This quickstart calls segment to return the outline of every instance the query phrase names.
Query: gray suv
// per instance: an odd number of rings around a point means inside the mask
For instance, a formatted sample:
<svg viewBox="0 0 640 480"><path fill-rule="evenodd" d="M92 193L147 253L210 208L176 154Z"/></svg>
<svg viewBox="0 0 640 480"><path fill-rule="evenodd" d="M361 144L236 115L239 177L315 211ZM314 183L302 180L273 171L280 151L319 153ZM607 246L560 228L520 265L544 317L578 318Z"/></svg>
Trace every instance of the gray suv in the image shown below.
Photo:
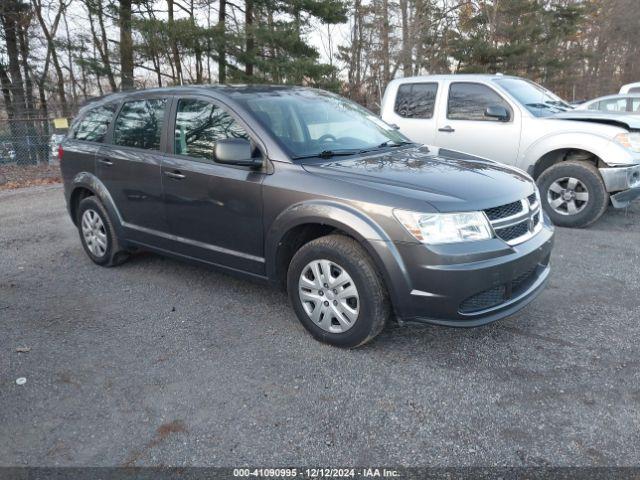
<svg viewBox="0 0 640 480"><path fill-rule="evenodd" d="M338 346L357 347L374 338L392 315L402 323L412 321L452 326L478 326L517 312L540 293L548 277L554 228L540 207L540 197L532 179L520 170L472 156L416 144L366 110L334 94L308 88L256 86L168 88L110 95L84 106L59 149L68 208L88 257L101 266L117 265L139 248L203 263L285 288L299 320L316 339Z"/></svg>

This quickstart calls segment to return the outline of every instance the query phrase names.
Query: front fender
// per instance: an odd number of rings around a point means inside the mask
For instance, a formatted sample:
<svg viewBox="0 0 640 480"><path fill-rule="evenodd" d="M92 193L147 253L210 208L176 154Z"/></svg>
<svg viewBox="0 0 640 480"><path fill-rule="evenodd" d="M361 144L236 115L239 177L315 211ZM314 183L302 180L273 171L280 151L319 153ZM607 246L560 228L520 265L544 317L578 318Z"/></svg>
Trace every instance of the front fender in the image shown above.
<svg viewBox="0 0 640 480"><path fill-rule="evenodd" d="M574 149L588 151L596 156L609 166L625 165L638 163L638 159L634 157L630 151L614 142L610 138L591 133L579 132L565 132L561 133L547 135L537 140L525 150L521 159L518 163L521 168L531 173L533 168L539 159L548 153L558 150L569 149Z"/></svg>
<svg viewBox="0 0 640 480"><path fill-rule="evenodd" d="M338 202L322 200L311 200L296 204L279 214L267 232L265 250L267 261L267 276L272 282L277 282L277 266L275 261L281 241L290 230L296 227L307 224L317 224L330 226L344 232L358 241L371 257L382 276L393 303L402 289L409 291L410 284L406 267L394 243L384 230L370 217L361 211L351 206Z"/></svg>
<svg viewBox="0 0 640 480"><path fill-rule="evenodd" d="M67 201L69 212L75 225L76 220L73 214L72 200L74 196L74 192L81 188L90 190L101 202L107 211L118 236L124 238L122 223L123 223L122 217L113 200L108 190L98 177L92 173L84 171L76 174L67 190Z"/></svg>

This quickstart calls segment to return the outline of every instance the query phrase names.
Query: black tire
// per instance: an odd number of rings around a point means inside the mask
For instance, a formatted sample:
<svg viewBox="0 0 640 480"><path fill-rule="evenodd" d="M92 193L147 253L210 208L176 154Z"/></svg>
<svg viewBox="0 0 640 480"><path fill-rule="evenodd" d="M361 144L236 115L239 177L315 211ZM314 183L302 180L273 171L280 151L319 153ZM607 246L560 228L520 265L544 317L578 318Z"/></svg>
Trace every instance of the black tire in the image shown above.
<svg viewBox="0 0 640 480"><path fill-rule="evenodd" d="M554 165L543 172L536 181L540 191L542 206L550 217L554 224L565 227L580 228L587 227L599 219L606 210L609 203L609 196L597 168L589 162L565 161ZM577 200L573 203L581 209L575 214L569 214L566 203L555 208L549 203L555 200L560 194L549 189L557 182L563 183L566 178L576 178L580 183L573 193L582 193L586 190L589 199L584 202Z"/></svg>
<svg viewBox="0 0 640 480"><path fill-rule="evenodd" d="M113 224L106 210L96 196L89 196L80 201L77 211L77 225L82 245L86 253L93 262L101 266L110 267L119 265L128 259L129 252L123 249L113 227ZM103 226L100 230L106 236L106 249L102 255L98 255L91 250L83 233L83 225L82 227L83 215L89 210L95 213L100 219Z"/></svg>
<svg viewBox="0 0 640 480"><path fill-rule="evenodd" d="M383 280L366 251L354 240L343 235L333 234L312 241L302 246L293 257L289 266L287 278L287 288L290 300L295 312L303 326L318 340L339 347L352 348L360 346L374 339L383 329L391 311L390 301ZM358 302L359 311L350 328L340 333L333 333L322 328L313 321L307 313L300 297L298 281L307 265L314 260L328 260L343 268L352 279L358 293ZM328 321L338 322L335 318Z"/></svg>

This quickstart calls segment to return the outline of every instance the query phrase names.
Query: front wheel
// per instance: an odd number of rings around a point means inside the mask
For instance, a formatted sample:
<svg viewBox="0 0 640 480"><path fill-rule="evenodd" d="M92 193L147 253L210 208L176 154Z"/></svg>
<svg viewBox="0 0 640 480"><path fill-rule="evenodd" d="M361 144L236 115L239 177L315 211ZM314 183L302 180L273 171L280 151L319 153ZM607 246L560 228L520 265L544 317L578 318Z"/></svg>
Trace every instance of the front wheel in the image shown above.
<svg viewBox="0 0 640 480"><path fill-rule="evenodd" d="M561 226L579 228L588 226L600 218L608 206L609 196L597 169L593 164L585 162L566 161L554 165L543 172L537 181L540 192L542 205L554 224Z"/></svg>
<svg viewBox="0 0 640 480"><path fill-rule="evenodd" d="M368 254L354 239L341 235L330 235L311 241L300 248L291 261L288 272L287 283L289 298L298 318L303 325L316 339L332 345L351 348L365 344L377 336L382 330L390 313L390 304L384 283Z"/></svg>

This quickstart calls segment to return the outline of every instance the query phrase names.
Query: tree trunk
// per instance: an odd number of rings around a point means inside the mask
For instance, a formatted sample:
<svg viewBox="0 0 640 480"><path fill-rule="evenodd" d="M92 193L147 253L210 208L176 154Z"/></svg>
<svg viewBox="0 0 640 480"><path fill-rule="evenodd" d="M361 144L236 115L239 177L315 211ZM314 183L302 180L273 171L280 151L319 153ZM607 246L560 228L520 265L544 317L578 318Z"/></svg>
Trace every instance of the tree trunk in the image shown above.
<svg viewBox="0 0 640 480"><path fill-rule="evenodd" d="M134 88L134 78L133 45L131 27L132 14L131 7L131 0L119 0L119 16L120 38L120 46L121 90L129 90Z"/></svg>
<svg viewBox="0 0 640 480"><path fill-rule="evenodd" d="M181 65L181 62L176 35L174 19L174 0L167 0L168 12L168 24L171 47L175 68L175 82L181 85L183 84L183 77Z"/></svg>
<svg viewBox="0 0 640 480"><path fill-rule="evenodd" d="M33 94L33 84L29 69L29 44L28 40L29 38L27 30L30 19L26 19L19 27L18 32L20 48L21 61L25 83L25 96L27 112L30 117L35 112L35 104Z"/></svg>
<svg viewBox="0 0 640 480"><path fill-rule="evenodd" d="M246 57L245 70L245 74L250 77L254 75L254 66L253 62L254 48L253 23L253 0L246 0L245 5L245 18L246 40L245 51Z"/></svg>
<svg viewBox="0 0 640 480"><path fill-rule="evenodd" d="M10 78L10 91L12 100L11 103L14 114L17 118L22 119L26 118L26 104L22 73L21 73L17 35L18 22L16 17L19 15L19 7L15 0L9 0L1 7L0 16L4 32L6 48L6 53L9 59L8 71Z"/></svg>
<svg viewBox="0 0 640 480"><path fill-rule="evenodd" d="M0 87L2 91L2 95L7 113L8 119L11 120L15 117L11 93L11 81L8 76L7 72L3 64L0 62Z"/></svg>
<svg viewBox="0 0 640 480"><path fill-rule="evenodd" d="M51 60L55 69L57 78L57 91L62 111L63 117L70 117L70 112L66 97L64 76L58 55L54 37L56 33L62 12L65 6L61 0L51 29L47 26L42 14L42 4L36 0L32 0L35 13L43 33L47 42L48 48L51 54Z"/></svg>
<svg viewBox="0 0 640 480"><path fill-rule="evenodd" d="M383 73L382 86L385 86L390 80L390 42L389 5L388 0L383 0L382 5L382 26L381 30L382 44Z"/></svg>
<svg viewBox="0 0 640 480"><path fill-rule="evenodd" d="M218 24L220 32L220 41L218 51L218 81L220 85L226 83L226 30L225 32L226 24L226 0L220 0L219 11L219 20Z"/></svg>
<svg viewBox="0 0 640 480"><path fill-rule="evenodd" d="M408 0L400 0L401 19L402 37L402 59L403 76L411 76L412 65L411 56L412 51L408 5Z"/></svg>
<svg viewBox="0 0 640 480"><path fill-rule="evenodd" d="M97 45L102 59L111 90L114 92L118 90L111 64L109 49L108 38L104 22L104 11L102 1L98 0L96 12L101 33L101 38Z"/></svg>
<svg viewBox="0 0 640 480"><path fill-rule="evenodd" d="M9 60L10 85L6 85L8 79L5 71L2 78L3 90L3 96L9 97L14 121L10 122L11 135L16 139L16 159L18 163L37 163L37 155L30 137L33 133L33 123L27 119L28 114L22 74L18 41L18 32L21 15L24 11L23 6L15 0L5 0L0 6L0 21L4 31L6 54ZM11 95L5 96L5 84Z"/></svg>
<svg viewBox="0 0 640 480"><path fill-rule="evenodd" d="M67 56L69 74L71 82L72 90L72 94L74 103L77 107L78 100L78 96L76 88L77 82L74 71L73 63L73 59L71 45L71 40L69 28L65 9L63 12L63 19L65 27L66 38Z"/></svg>

